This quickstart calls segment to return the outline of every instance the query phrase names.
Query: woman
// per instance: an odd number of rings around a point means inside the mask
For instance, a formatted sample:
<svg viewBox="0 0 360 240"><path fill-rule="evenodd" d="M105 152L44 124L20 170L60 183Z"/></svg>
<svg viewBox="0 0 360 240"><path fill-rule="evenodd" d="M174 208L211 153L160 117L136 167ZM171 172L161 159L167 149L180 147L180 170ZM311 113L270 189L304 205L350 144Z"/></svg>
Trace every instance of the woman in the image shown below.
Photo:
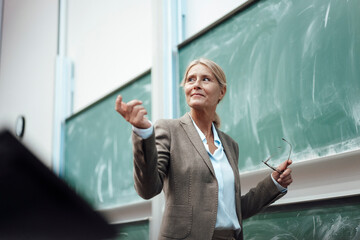
<svg viewBox="0 0 360 240"><path fill-rule="evenodd" d="M115 109L133 126L134 171L135 187L139 195L145 199L150 199L164 190L166 202L159 238L160 239L243 239L242 220L255 214L285 194L287 186L292 182L291 171L287 166L291 164L291 160L287 160L278 167L282 174L275 171L245 195L241 197L238 165L239 149L237 143L230 137L218 129L220 120L216 113L217 104L221 101L226 92L226 80L224 72L217 64L207 59L199 59L190 63L186 70L182 84L190 111L179 119L158 120L154 126L146 118L147 110L141 105L141 101L133 100L127 103L123 102L121 96L117 97Z"/></svg>

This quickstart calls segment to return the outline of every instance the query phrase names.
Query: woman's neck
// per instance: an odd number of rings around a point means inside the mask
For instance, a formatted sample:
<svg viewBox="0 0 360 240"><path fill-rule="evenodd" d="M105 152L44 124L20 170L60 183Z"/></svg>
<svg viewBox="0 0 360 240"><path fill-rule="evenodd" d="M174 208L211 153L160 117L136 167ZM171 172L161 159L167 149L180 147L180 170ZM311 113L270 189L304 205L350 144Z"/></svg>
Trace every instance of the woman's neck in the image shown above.
<svg viewBox="0 0 360 240"><path fill-rule="evenodd" d="M193 109L191 109L190 114L193 120L201 131L203 132L207 139L210 136L212 136L212 124L215 114L215 113L200 112Z"/></svg>
<svg viewBox="0 0 360 240"><path fill-rule="evenodd" d="M204 112L194 111L196 110L191 109L190 114L190 115L197 126L202 132L205 136L209 149L210 153L213 154L217 148L214 142L214 134L212 131L212 123L215 116L215 112L211 113L211 114Z"/></svg>

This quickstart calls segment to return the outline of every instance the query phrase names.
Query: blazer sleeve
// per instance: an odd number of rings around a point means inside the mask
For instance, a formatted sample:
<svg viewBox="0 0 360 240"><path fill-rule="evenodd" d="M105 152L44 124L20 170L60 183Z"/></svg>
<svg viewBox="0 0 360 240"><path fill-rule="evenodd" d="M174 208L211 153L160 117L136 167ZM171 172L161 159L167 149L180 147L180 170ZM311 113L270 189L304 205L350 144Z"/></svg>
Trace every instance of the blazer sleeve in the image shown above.
<svg viewBox="0 0 360 240"><path fill-rule="evenodd" d="M286 194L279 191L272 180L270 175L260 182L258 184L255 188L250 189L248 193L241 197L241 206L242 218L245 219L250 217L254 215L280 198Z"/></svg>
<svg viewBox="0 0 360 240"><path fill-rule="evenodd" d="M249 192L242 196L240 196L240 206L242 220L248 218L254 215L278 199L285 195L285 193L280 192L272 180L270 175L256 185L256 187L252 188ZM229 146L229 152L233 153L232 158L235 160L234 169L236 169L236 172L239 173L238 165L239 153L239 148L238 143L231 138L231 137L220 131L222 137L224 141L225 147ZM240 180L239 183L239 192L241 192L240 187Z"/></svg>
<svg viewBox="0 0 360 240"><path fill-rule="evenodd" d="M246 219L256 214L280 198L286 194L286 192L284 193L280 192L272 180L270 175L264 179L257 184L257 186L249 190L250 191L241 197L241 213L242 219ZM235 141L231 139L233 141L229 141L229 145L231 143L235 156L236 162L236 166L238 165L239 149L238 145Z"/></svg>
<svg viewBox="0 0 360 240"><path fill-rule="evenodd" d="M155 196L161 192L163 187L163 181L167 174L168 167L170 156L170 133L167 128L165 122L159 120L154 126L154 132L149 138L143 139L136 134L132 133L134 163L134 176L135 188L140 197L145 199L149 199Z"/></svg>

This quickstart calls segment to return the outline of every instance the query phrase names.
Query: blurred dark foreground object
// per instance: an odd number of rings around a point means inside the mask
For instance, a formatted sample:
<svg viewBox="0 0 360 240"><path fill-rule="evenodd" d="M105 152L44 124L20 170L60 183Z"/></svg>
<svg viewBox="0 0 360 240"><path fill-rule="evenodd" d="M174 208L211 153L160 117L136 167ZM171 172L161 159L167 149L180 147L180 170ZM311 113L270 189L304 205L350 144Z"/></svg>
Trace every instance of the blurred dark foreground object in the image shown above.
<svg viewBox="0 0 360 240"><path fill-rule="evenodd" d="M63 181L59 178L41 162L11 134L7 131L0 131L0 239L113 239L116 233L113 227L105 221L103 217L92 209L89 204L81 198Z"/></svg>

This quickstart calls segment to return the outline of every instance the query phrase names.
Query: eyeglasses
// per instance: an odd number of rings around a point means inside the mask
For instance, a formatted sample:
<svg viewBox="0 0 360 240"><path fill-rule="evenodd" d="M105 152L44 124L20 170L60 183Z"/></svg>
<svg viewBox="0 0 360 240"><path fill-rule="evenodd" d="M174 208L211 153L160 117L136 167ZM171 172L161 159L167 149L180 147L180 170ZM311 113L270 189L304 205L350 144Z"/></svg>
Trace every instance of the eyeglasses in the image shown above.
<svg viewBox="0 0 360 240"><path fill-rule="evenodd" d="M275 155L273 155L271 156L264 161L265 160L261 161L267 166L273 170L276 171L280 174L281 174L284 172L277 169L269 164L268 165L268 161ZM292 146L286 139L282 138L283 141L287 143L290 147L290 150L288 156L288 161L290 158L292 150ZM277 147L280 148L282 147Z"/></svg>

